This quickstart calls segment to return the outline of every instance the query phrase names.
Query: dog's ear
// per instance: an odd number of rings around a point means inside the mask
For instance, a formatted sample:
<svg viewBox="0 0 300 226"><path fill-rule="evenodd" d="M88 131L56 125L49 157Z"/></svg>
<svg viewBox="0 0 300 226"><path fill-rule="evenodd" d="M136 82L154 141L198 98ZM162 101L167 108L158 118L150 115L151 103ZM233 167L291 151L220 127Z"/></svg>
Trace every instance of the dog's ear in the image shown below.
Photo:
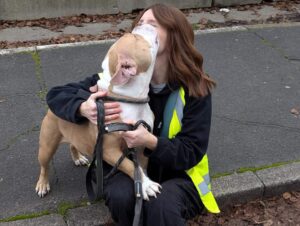
<svg viewBox="0 0 300 226"><path fill-rule="evenodd" d="M137 74L137 66L134 59L131 58L129 54L116 53L115 49L112 49L109 54L109 70L111 74L111 78L110 83L112 85L123 85L127 83L131 78Z"/></svg>
<svg viewBox="0 0 300 226"><path fill-rule="evenodd" d="M110 83L112 85L123 85L127 83L129 81L130 77L131 76L125 76L120 63L118 63L116 68L115 73L112 77Z"/></svg>
<svg viewBox="0 0 300 226"><path fill-rule="evenodd" d="M115 48L114 44L110 49L107 56L108 56L109 71L111 76L112 78L113 76L116 72L118 62L118 58Z"/></svg>
<svg viewBox="0 0 300 226"><path fill-rule="evenodd" d="M125 62L119 58L118 61L118 63L116 67L115 73L112 78L110 83L113 85L123 85L127 83L132 77L136 75L137 71L136 64L134 63L130 63L131 60Z"/></svg>

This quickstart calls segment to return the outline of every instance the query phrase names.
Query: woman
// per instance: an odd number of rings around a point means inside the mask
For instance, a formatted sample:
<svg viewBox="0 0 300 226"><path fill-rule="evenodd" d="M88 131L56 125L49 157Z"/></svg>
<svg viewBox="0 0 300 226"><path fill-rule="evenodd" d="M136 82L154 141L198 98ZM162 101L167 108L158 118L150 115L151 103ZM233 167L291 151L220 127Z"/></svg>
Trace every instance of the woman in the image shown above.
<svg viewBox="0 0 300 226"><path fill-rule="evenodd" d="M160 44L158 52L149 94L150 100L150 106L155 116L153 135L141 126L136 130L122 133L128 147L146 146L145 155L149 156L148 177L162 185L161 195L144 202L143 211L144 225L185 225L187 219L193 218L202 211L204 206L211 212L219 212L218 207L210 190L210 185L208 173L208 165L206 152L208 144L211 119L211 91L215 84L204 72L202 67L203 59L201 55L194 46L194 34L191 26L181 11L175 8L160 4L155 4L144 10L133 23L133 27L143 24L150 24L156 28ZM60 117L73 122L78 123L87 119L95 123L97 118L97 113L95 103L96 98L106 95L103 91L98 93L95 85L99 77L95 75L81 82L53 88L47 95L47 101L51 110ZM105 183L104 192L106 204L110 210L114 221L119 225L132 225L135 203L133 181L120 171ZM106 122L119 118L120 110L118 103L105 103ZM88 98L80 96L78 89L90 90L92 93ZM105 163L104 172L109 171L111 167ZM170 96L176 96L172 101Z"/></svg>

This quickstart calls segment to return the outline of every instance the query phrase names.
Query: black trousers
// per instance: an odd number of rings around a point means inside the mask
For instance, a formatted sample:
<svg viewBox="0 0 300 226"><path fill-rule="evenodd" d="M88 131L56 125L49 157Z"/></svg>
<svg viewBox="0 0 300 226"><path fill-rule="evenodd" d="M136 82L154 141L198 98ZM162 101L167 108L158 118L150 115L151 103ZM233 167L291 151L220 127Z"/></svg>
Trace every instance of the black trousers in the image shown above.
<svg viewBox="0 0 300 226"><path fill-rule="evenodd" d="M198 215L203 209L203 205L191 180L183 178L177 178L166 181L160 185L162 185L161 194L157 194L157 198L151 197L149 201L143 201L143 226L181 226L186 225L186 221ZM121 172L119 172L106 181L104 187L104 195L105 203L109 209L116 225L125 226L131 226L133 222L135 201L133 180L128 176Z"/></svg>

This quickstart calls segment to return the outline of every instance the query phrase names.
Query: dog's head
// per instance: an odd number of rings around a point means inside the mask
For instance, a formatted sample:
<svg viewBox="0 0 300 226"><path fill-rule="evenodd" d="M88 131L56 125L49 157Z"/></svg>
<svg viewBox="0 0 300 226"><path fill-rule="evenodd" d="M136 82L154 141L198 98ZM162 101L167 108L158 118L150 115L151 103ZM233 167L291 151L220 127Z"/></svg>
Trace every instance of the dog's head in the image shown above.
<svg viewBox="0 0 300 226"><path fill-rule="evenodd" d="M146 25L137 26L131 33L127 33L120 38L112 45L107 54L102 64L104 74L110 74L110 85L116 86L120 86L126 84L132 78L138 76L143 73L147 73L151 66L155 60L156 55L158 48L158 43L157 34L155 28L150 25Z"/></svg>

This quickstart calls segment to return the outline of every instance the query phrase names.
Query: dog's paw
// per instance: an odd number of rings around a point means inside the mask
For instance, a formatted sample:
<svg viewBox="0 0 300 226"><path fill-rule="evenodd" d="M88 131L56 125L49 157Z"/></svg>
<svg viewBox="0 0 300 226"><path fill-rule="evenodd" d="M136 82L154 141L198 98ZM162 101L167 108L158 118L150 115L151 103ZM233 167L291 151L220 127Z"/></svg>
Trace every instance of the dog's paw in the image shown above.
<svg viewBox="0 0 300 226"><path fill-rule="evenodd" d="M81 155L80 154L78 159L73 159L74 162L76 166L82 166L89 165L89 161L85 156Z"/></svg>
<svg viewBox="0 0 300 226"><path fill-rule="evenodd" d="M161 185L151 180L145 175L144 174L142 185L143 196L144 200L145 200L149 201L149 197L152 196L156 198L157 196L157 194L159 194L161 189L162 189Z"/></svg>
<svg viewBox="0 0 300 226"><path fill-rule="evenodd" d="M44 182L38 181L36 186L35 190L39 197L42 198L48 193L49 193L50 189L50 187L49 182Z"/></svg>

